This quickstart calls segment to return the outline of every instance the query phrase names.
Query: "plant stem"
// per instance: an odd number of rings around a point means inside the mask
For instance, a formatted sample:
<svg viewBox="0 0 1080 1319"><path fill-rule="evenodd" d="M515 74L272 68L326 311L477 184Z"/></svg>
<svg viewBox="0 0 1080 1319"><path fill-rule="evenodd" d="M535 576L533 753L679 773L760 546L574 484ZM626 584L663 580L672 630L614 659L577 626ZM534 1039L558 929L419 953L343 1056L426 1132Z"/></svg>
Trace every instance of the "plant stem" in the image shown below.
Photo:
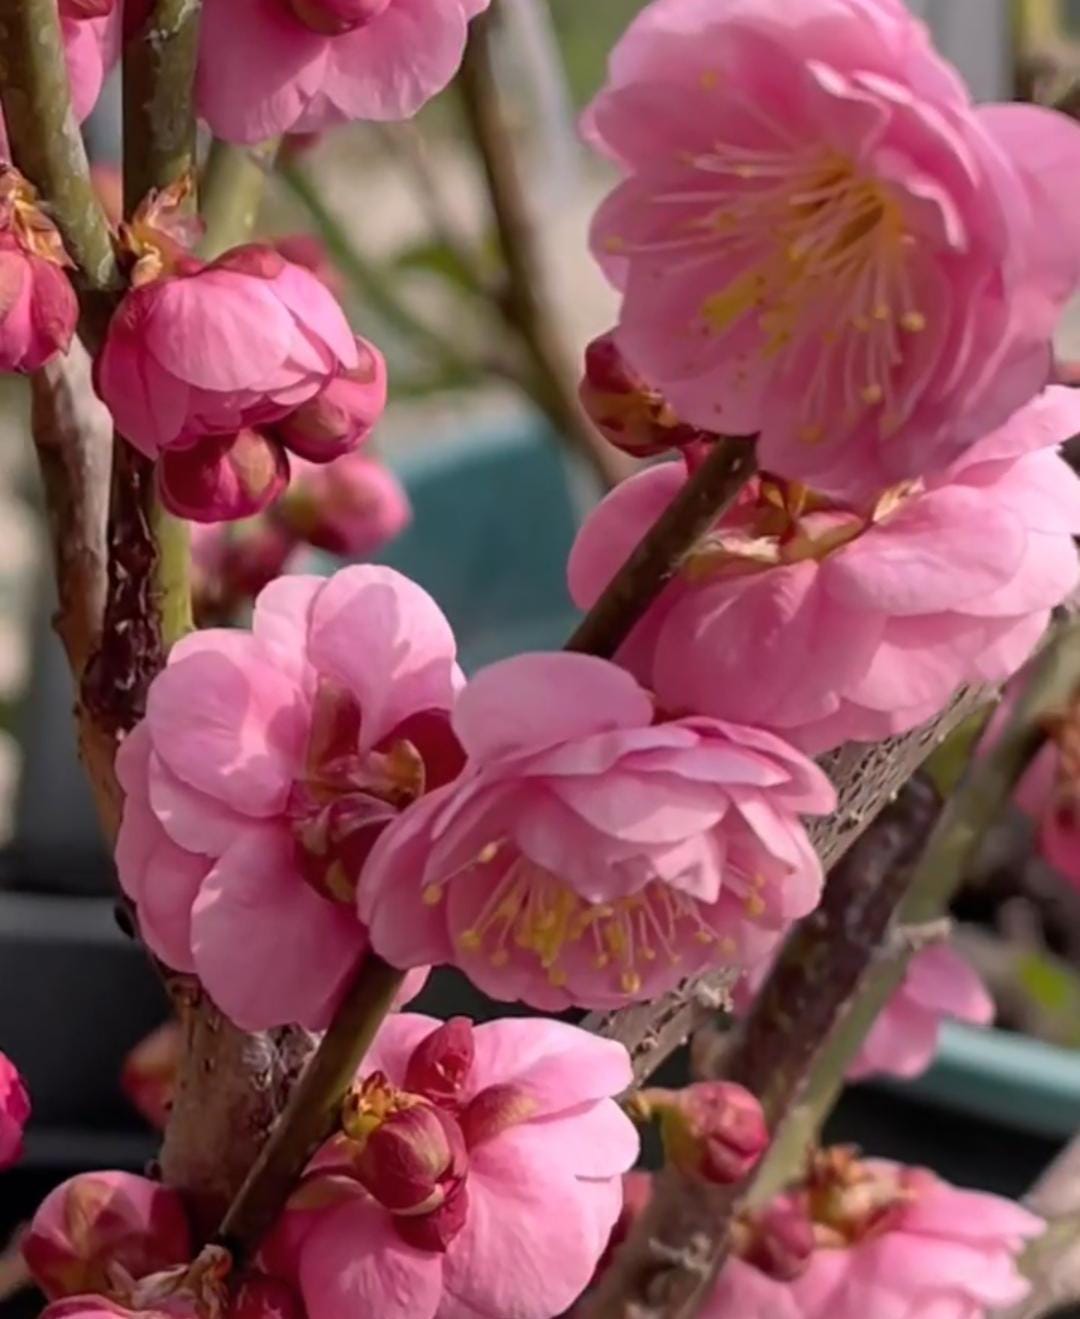
<svg viewBox="0 0 1080 1319"><path fill-rule="evenodd" d="M243 147L215 139L211 146L199 186L200 209L206 228L199 252L208 260L248 240L254 227L263 196L268 175L272 174L280 145L280 139L273 139L253 147Z"/></svg>
<svg viewBox="0 0 1080 1319"><path fill-rule="evenodd" d="M109 225L93 188L82 137L72 109L62 34L55 0L7 0L0 8L0 100L15 165L38 189L61 232L67 251L79 269L79 279L86 289L97 293L115 291L120 285Z"/></svg>
<svg viewBox="0 0 1080 1319"><path fill-rule="evenodd" d="M461 353L454 344L416 315L396 294L377 266L367 260L328 205L307 171L290 157L279 166L279 177L308 212L329 252L360 298L391 327L426 353L459 383L474 380L478 374L478 367Z"/></svg>
<svg viewBox="0 0 1080 1319"><path fill-rule="evenodd" d="M369 952L327 1032L292 1093L277 1126L262 1150L218 1229L218 1237L240 1261L250 1256L275 1220L310 1156L335 1129L341 1102L403 982L405 975Z"/></svg>
<svg viewBox="0 0 1080 1319"><path fill-rule="evenodd" d="M565 645L567 650L612 658L651 604L677 572L683 560L713 523L725 513L757 468L753 439L722 438L714 444L708 456L646 535Z"/></svg>
<svg viewBox="0 0 1080 1319"><path fill-rule="evenodd" d="M594 428L577 398L577 373L559 328L557 316L546 295L547 281L527 193L522 181L497 82L490 41L497 12L490 11L472 20L468 46L458 79L466 120L483 168L507 279L506 316L522 341L532 367L525 385L537 405L547 416L558 436L587 462L606 489L626 476L626 461Z"/></svg>
<svg viewBox="0 0 1080 1319"><path fill-rule="evenodd" d="M1045 717L1063 708L1080 683L1080 623L1070 623L1053 638L1007 728L992 750L974 762L937 822L913 869L906 869L912 845L924 833L926 806L911 788L847 865L832 872L821 907L791 935L747 1019L739 1026L723 1056L722 1075L745 1085L760 1097L780 1157L799 1160L833 1105L846 1071L875 1018L903 978L913 948L903 934L905 927L939 917L961 882L985 833L1003 810L1019 778L1043 742ZM691 1315L726 1258L730 1224L748 1189L742 1186L704 1194L670 1171L661 1181L649 1207L584 1313L590 1319ZM759 1173L772 1189L796 1169L767 1158Z"/></svg>

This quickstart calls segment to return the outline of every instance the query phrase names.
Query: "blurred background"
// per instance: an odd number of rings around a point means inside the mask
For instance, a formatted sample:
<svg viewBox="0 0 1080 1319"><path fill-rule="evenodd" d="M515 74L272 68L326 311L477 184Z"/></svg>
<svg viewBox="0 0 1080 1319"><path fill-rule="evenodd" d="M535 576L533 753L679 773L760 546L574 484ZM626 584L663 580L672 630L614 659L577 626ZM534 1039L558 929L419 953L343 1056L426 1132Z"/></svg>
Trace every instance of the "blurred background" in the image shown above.
<svg viewBox="0 0 1080 1319"><path fill-rule="evenodd" d="M614 298L587 252L589 217L612 179L609 168L579 145L576 116L602 80L606 52L641 4L638 0L500 0L493 64L527 233L534 306L523 308L506 256L467 94L455 85L411 124L340 129L318 141L291 142L268 184L257 232L318 269L344 299L355 328L386 351L392 402L369 447L399 485L358 490L356 513L371 505L370 536L351 546L351 557L371 555L415 577L435 595L455 624L467 669L518 649L559 645L574 622L563 571L577 521L603 487L570 401L583 347L614 320ZM167 1016L156 976L115 917L111 875L73 747L70 685L61 649L50 631L50 569L28 428L29 392L23 380L0 381L0 926L0 1044L27 1077L35 1107L22 1166L0 1177L0 1245L57 1179L83 1167L143 1167L156 1146L152 1125L137 1110L159 1106L169 1037L155 1036L123 1080L125 1059ZM928 1163L958 1181L1018 1194L1080 1120L1080 904L1032 854L1030 826L1017 816L990 844L981 881L959 909L987 963L1020 950L1000 979L1004 1024L1028 1031L948 1029L937 1067L913 1086L858 1086L842 1104L833 1133L882 1153ZM982 99L1067 96L1080 73L1080 0L911 0ZM265 526L240 527L223 537L199 538L202 619L223 622L242 615L244 593L264 568ZM117 146L118 88L109 87L86 131L103 190L109 191ZM1070 318L1062 333L1062 355L1080 357L1080 318ZM289 562L333 566L323 550L292 544Z"/></svg>

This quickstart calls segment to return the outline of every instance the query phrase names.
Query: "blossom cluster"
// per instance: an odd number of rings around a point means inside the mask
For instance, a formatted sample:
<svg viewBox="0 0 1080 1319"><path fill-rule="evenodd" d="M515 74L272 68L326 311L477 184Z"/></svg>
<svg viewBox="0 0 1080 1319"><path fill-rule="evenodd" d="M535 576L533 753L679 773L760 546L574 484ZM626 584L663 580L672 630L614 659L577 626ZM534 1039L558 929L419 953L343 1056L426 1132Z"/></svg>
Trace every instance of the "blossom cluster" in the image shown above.
<svg viewBox="0 0 1080 1319"><path fill-rule="evenodd" d="M203 572L257 593L249 628L206 627L175 644L116 760L124 804L115 862L147 947L170 969L193 977L242 1030L326 1029L372 953L403 972L401 991L341 1109L338 1130L314 1156L249 1276L237 1277L223 1248L195 1251L179 1197L147 1180L109 1172L62 1186L40 1208L24 1252L54 1319L135 1315L421 1319L553 1319L584 1292L611 1240L639 1141L616 1099L634 1080L626 1048L549 1018L443 1022L403 1011L434 966L455 966L490 997L550 1012L650 1003L700 973L761 974L792 924L817 908L824 878L805 821L834 811L836 791L812 755L910 730L942 712L963 684L1000 683L1018 670L1079 580L1080 480L1055 450L1080 427L1080 393L1051 383L1054 323L1080 281L1080 237L1055 180L1080 176L1080 126L1034 106L978 106L898 0L652 0L618 44L584 132L623 175L595 218L593 250L621 296L617 327L588 350L581 400L605 437L633 455L667 458L618 486L585 521L569 562L570 594L588 609L725 436L754 436L758 471L700 538L614 656L533 652L463 675L450 622L424 588L387 567L349 566L331 576L277 575L297 543L361 554L403 516L362 447L384 409L389 381L379 347L358 335L302 245L245 244L206 261L188 208L190 181L126 204L114 227L125 283L97 352L93 377L120 439L153 463L163 504L199 524L241 521L276 505L255 539L201 539ZM1014 1255L1039 1222L1013 1205L952 1190L930 1174L828 1151L774 1204L741 1222L709 1313L803 1319L859 1313L970 1319L1024 1294ZM212 133L231 143L412 115L453 77L483 0L204 0L197 105ZM68 349L78 314L62 237L27 179L0 165L0 369L31 373ZM942 1014L986 1022L991 1004L948 948L920 955L855 1067L914 1074L929 1062ZM768 1139L758 1101L744 1091L694 1088L678 1098L651 1092L670 1159L689 1176L733 1182L749 1173ZM76 110L88 108L124 28L137 31L146 7L103 0L61 0ZM26 1097L0 1070L0 1160L15 1153Z"/></svg>

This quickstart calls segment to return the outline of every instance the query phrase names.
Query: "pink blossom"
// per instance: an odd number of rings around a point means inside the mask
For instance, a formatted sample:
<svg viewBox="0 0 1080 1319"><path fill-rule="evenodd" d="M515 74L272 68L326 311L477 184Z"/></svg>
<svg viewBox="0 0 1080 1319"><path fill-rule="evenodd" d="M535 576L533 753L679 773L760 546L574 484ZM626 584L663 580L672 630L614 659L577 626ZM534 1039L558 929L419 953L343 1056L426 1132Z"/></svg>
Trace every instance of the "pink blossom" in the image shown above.
<svg viewBox="0 0 1080 1319"><path fill-rule="evenodd" d="M589 1282L619 1213L622 1197L621 1176L637 1158L638 1139L632 1124L612 1099L632 1081L625 1048L558 1021L530 1018L495 1021L472 1029L463 1019L443 1025L430 1018L403 1013L386 1021L368 1058L346 1124L353 1134L335 1138L317 1157L284 1222L310 1319L347 1319L368 1314L384 1319L460 1319L485 1314L503 1319L547 1319L566 1310ZM422 1206L413 1202L423 1180L407 1185L387 1167L381 1176L364 1163L371 1144L387 1126L406 1120L416 1142L402 1164L418 1173L426 1163L434 1179Z"/></svg>
<svg viewBox="0 0 1080 1319"><path fill-rule="evenodd" d="M288 262L270 248L255 245L233 249L209 265L181 255L166 274L134 287L125 295L111 321L96 370L97 389L111 411L121 434L150 458L174 446L182 447L205 435L228 435L276 420L318 395L338 373L358 367L357 345L340 308L323 284L309 271ZM233 61L248 66L257 60Z"/></svg>
<svg viewBox="0 0 1080 1319"><path fill-rule="evenodd" d="M814 908L820 895L821 869L797 813L826 813L834 806L834 793L819 769L781 741L757 730L697 717L657 723L653 701L631 676L603 659L563 653L525 655L491 666L474 677L454 708L453 725L469 759L463 777L405 814L374 848L358 892L359 908L380 954L395 964L454 963L486 993L553 1011L573 1006L604 1008L655 997L696 971L756 962L790 923Z"/></svg>
<svg viewBox="0 0 1080 1319"><path fill-rule="evenodd" d="M23 1131L31 1113L30 1099L26 1087L18 1070L6 1055L0 1052L0 1170L12 1165L21 1157L23 1144Z"/></svg>
<svg viewBox="0 0 1080 1319"><path fill-rule="evenodd" d="M74 112L80 123L88 116L98 100L106 75L118 59L120 48L120 4L113 0L59 0L59 10Z"/></svg>
<svg viewBox="0 0 1080 1319"><path fill-rule="evenodd" d="M281 575L297 545L296 537L277 521L263 516L230 523L193 523L191 529L192 555L192 587L195 617L199 627L206 627L230 623L273 579Z"/></svg>
<svg viewBox="0 0 1080 1319"><path fill-rule="evenodd" d="M487 7L489 0L206 0L197 84L198 110L216 135L232 142L256 142L284 133L309 133L354 120L397 120L411 118L424 103L446 86L459 68L465 45L468 21ZM232 58L238 48L247 53L243 61Z"/></svg>
<svg viewBox="0 0 1080 1319"><path fill-rule="evenodd" d="M300 232L283 236L273 239L273 246L287 260L306 268L323 282L337 298L341 298L346 289L345 282L321 239L313 234ZM291 139L289 145L291 150L296 150L297 139Z"/></svg>
<svg viewBox="0 0 1080 1319"><path fill-rule="evenodd" d="M842 1171L795 1193L808 1202L818 1247L795 1277L772 1274L741 1255L727 1264L702 1312L703 1319L734 1319L735 1315L761 1319L951 1319L976 1319L1023 1300L1031 1287L1018 1268L1017 1257L1026 1241L1042 1233L1044 1222L1018 1205L993 1195L954 1188L929 1171L880 1161L859 1162L843 1151L831 1151L822 1158L841 1161ZM742 1237L752 1252L757 1230L752 1223Z"/></svg>
<svg viewBox="0 0 1080 1319"><path fill-rule="evenodd" d="M887 490L863 504L842 504L766 475L750 484L739 503L689 555L681 574L630 637L618 659L654 689L662 708L741 720L773 730L815 754L848 740L875 741L914 727L940 711L964 682L1000 682L1022 665L1044 630L1052 609L1074 590L1079 571L1072 535L1080 529L1080 480L1051 448L1080 428L1080 393L1053 386L940 475ZM588 607L686 480L678 462L654 467L620 485L589 518L574 547L569 567L570 590L579 606Z"/></svg>
<svg viewBox="0 0 1080 1319"><path fill-rule="evenodd" d="M204 437L184 447L169 448L161 454L156 470L159 490L163 505L176 516L202 523L214 523L251 517L269 506L288 486L291 466L285 451L275 440L255 429L244 429L233 435Z"/></svg>
<svg viewBox="0 0 1080 1319"><path fill-rule="evenodd" d="M929 1069L936 1053L942 1019L953 1019L984 1027L993 1021L994 1003L981 980L967 961L946 942L921 949L911 960L902 985L876 1019L858 1055L847 1074L849 1080L860 1080L872 1075L890 1075L913 1079Z"/></svg>
<svg viewBox="0 0 1080 1319"><path fill-rule="evenodd" d="M402 532L412 520L411 506L405 490L393 472L379 461L360 452L349 454L328 465L314 465L295 459L289 491L274 510L274 517L301 540L328 553L350 557L368 557Z"/></svg>
<svg viewBox="0 0 1080 1319"><path fill-rule="evenodd" d="M280 577L258 596L251 632L211 629L181 640L149 692L146 718L123 743L117 771L127 795L116 855L121 884L137 904L142 935L155 954L176 970L196 973L221 1009L243 1029L258 1030L296 1021L313 1029L324 1027L368 947L367 931L354 914L354 887L372 842L401 809L455 775L461 760L446 717L460 679L451 629L429 595L390 568L348 567L327 580L308 576Z"/></svg>
<svg viewBox="0 0 1080 1319"><path fill-rule="evenodd" d="M71 265L56 227L37 204L37 192L15 168L0 162L0 372L32 373L69 347L78 317L78 303L65 269Z"/></svg>
<svg viewBox="0 0 1080 1319"><path fill-rule="evenodd" d="M39 1207L22 1244L23 1256L36 1284L50 1299L84 1293L110 1294L120 1274L136 1279L190 1260L191 1244L183 1205L177 1192L147 1179L124 1172L101 1172L77 1175L52 1190Z"/></svg>
<svg viewBox="0 0 1080 1319"><path fill-rule="evenodd" d="M588 113L587 132L627 175L595 217L593 248L624 297L616 341L634 368L662 392L684 422L729 434L760 434L761 466L835 496L858 497L942 467L1028 401L1051 377L1051 331L1080 274L1080 240L1058 180L1080 176L1080 127L1055 112L1027 105L973 106L955 70L933 53L924 27L893 0L743 0L719 6L709 0L654 0L631 26L611 56L608 82Z"/></svg>

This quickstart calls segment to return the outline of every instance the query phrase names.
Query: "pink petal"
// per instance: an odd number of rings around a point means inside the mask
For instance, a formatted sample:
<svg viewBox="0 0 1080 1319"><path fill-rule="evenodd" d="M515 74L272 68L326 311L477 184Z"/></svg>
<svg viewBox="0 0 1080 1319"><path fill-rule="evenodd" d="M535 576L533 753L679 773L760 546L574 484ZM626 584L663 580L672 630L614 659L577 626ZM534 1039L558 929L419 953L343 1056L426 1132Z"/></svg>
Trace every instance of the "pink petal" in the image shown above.
<svg viewBox="0 0 1080 1319"><path fill-rule="evenodd" d="M620 728L633 728L652 723L653 707L649 697L631 676L609 662L589 656L566 653L538 653L522 655L488 666L472 678L459 700L453 715L454 730L471 758L482 761L518 752L536 750L567 740Z"/></svg>
<svg viewBox="0 0 1080 1319"><path fill-rule="evenodd" d="M250 634L213 630L193 635L174 648L168 667L154 680L148 697L147 716L156 750L170 770L184 782L247 816L268 817L281 811L303 752L308 720L307 704L292 680Z"/></svg>
<svg viewBox="0 0 1080 1319"><path fill-rule="evenodd" d="M392 569L366 565L344 569L330 578L312 606L308 648L309 660L322 675L335 679L354 695L362 712L362 741L367 748L377 743L409 715L428 709L451 709L455 698L456 645L452 629L436 603L421 587Z"/></svg>
<svg viewBox="0 0 1080 1319"><path fill-rule="evenodd" d="M294 867L292 837L280 827L248 828L216 864L199 892L192 919L192 942L197 971L215 1002L243 1030L262 1030L296 1022L310 1029L324 1029L337 997L368 946L366 933L349 907L327 901L307 885Z"/></svg>
<svg viewBox="0 0 1080 1319"><path fill-rule="evenodd" d="M891 516L834 557L827 577L830 594L850 607L872 609L896 615L926 614L957 607L1004 584L1018 567L1026 540L1017 519L970 491L952 486L909 501Z"/></svg>
<svg viewBox="0 0 1080 1319"><path fill-rule="evenodd" d="M994 1002L979 975L963 955L948 943L939 943L921 950L911 961L903 988L906 997L925 1008L971 1024L990 1025L994 1016Z"/></svg>
<svg viewBox="0 0 1080 1319"><path fill-rule="evenodd" d="M256 600L253 613L252 631L264 649L293 676L305 686L314 679L307 657L307 641L312 605L319 592L325 587L326 579L312 575L290 574L279 577L263 588Z"/></svg>
<svg viewBox="0 0 1080 1319"><path fill-rule="evenodd" d="M406 1244L392 1228L389 1214L367 1199L351 1202L331 1212L311 1231L301 1247L300 1282L309 1319L357 1319L368 1315L382 1319L434 1319L442 1292L443 1258L437 1254L422 1252Z"/></svg>
<svg viewBox="0 0 1080 1319"><path fill-rule="evenodd" d="M551 1116L525 1122L510 1128L493 1139L495 1143L511 1142L524 1158L534 1162L557 1160L563 1169L580 1178L618 1178L633 1167L640 1153L641 1142L634 1124L614 1101L606 1099Z"/></svg>
<svg viewBox="0 0 1080 1319"><path fill-rule="evenodd" d="M541 1018L507 1019L482 1024L474 1031L475 1057L473 1072L476 1090L499 1084L513 1084L524 1090L537 1106L536 1114L558 1114L583 1103L618 1095L632 1083L632 1072L625 1046L593 1035L569 1024Z"/></svg>
<svg viewBox="0 0 1080 1319"><path fill-rule="evenodd" d="M397 1012L385 1020L364 1059L361 1070L364 1075L379 1071L383 1072L392 1083L399 1086L403 1085L408 1064L412 1054L418 1045L443 1024L439 1019L415 1013Z"/></svg>
<svg viewBox="0 0 1080 1319"><path fill-rule="evenodd" d="M510 1141L494 1141L477 1149L470 1157L468 1214L464 1228L445 1255L445 1281L450 1293L500 1319L547 1319L568 1309L588 1284L598 1259L592 1206L575 1192L575 1182L553 1158L537 1161L518 1151Z"/></svg>
<svg viewBox="0 0 1080 1319"><path fill-rule="evenodd" d="M157 755L152 754L148 766L150 803L157 821L174 843L181 848L200 853L203 857L218 857L232 844L237 834L250 820L217 799L188 786L171 771Z"/></svg>

